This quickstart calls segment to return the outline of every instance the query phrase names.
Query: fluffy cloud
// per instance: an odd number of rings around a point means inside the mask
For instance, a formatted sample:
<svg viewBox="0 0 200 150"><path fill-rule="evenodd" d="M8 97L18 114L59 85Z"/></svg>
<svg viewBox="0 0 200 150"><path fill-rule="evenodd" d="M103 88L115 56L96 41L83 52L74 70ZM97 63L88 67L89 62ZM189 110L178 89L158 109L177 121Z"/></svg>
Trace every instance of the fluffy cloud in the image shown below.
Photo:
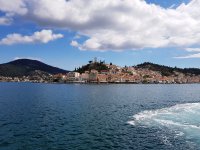
<svg viewBox="0 0 200 150"><path fill-rule="evenodd" d="M0 17L0 25L9 25L11 23L11 19L4 17Z"/></svg>
<svg viewBox="0 0 200 150"><path fill-rule="evenodd" d="M196 53L198 54L191 54L186 56L174 57L178 59L182 59L195 58L200 58L200 53Z"/></svg>
<svg viewBox="0 0 200 150"><path fill-rule="evenodd" d="M79 47L79 46L78 42L73 40L70 44L70 45L75 47Z"/></svg>
<svg viewBox="0 0 200 150"><path fill-rule="evenodd" d="M0 11L8 13L6 14L9 15L13 15L11 14L15 15L13 14L25 15L27 13L27 9L25 3L25 1L23 0L0 0Z"/></svg>
<svg viewBox="0 0 200 150"><path fill-rule="evenodd" d="M87 38L84 42L72 41L71 45L83 50L99 50L103 51L110 50L114 50L119 51L129 49L157 48L164 47L187 47L200 44L200 0L193 0L188 4L183 4L175 8L165 8L152 4L148 4L143 0L65 0L5 0L0 0L0 5L0 10L6 13L11 13L26 18L40 25L41 26L66 29L74 31L85 38ZM5 5L1 5L4 1ZM11 5L11 1L13 5Z"/></svg>
<svg viewBox="0 0 200 150"><path fill-rule="evenodd" d="M0 19L0 25L6 25L11 24L12 20L13 17L17 15L26 15L27 11L28 11L26 7L25 2L24 0L0 0L0 12L6 13L3 15L5 16L1 16Z"/></svg>
<svg viewBox="0 0 200 150"><path fill-rule="evenodd" d="M7 37L6 37L1 40L0 41L0 45L9 45L25 43L47 43L49 42L63 37L63 35L61 34L55 34L50 30L43 30L39 32L36 32L32 35L28 36L24 36L20 34L15 34L17 33L7 35Z"/></svg>

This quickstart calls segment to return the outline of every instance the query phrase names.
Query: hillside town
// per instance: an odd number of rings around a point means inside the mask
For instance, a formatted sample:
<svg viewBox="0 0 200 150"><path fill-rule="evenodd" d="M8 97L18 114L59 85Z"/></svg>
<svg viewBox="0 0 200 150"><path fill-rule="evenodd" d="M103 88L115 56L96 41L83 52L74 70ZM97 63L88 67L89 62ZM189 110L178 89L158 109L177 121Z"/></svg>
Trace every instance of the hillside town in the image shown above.
<svg viewBox="0 0 200 150"><path fill-rule="evenodd" d="M103 61L99 61L98 62L96 58L92 61L89 61L89 63L87 66L83 66L80 68L74 70L74 71L66 73L61 73L53 75L36 70L33 75L29 76L17 77L6 77L0 76L0 82L24 82L47 83L123 83L146 84L174 84L195 83L200 83L200 75L190 74L185 74L180 72L176 72L174 71L172 75L167 76L158 71L154 71L147 68L139 68L135 66L126 67L128 66L122 67L118 66L111 63L108 64Z"/></svg>

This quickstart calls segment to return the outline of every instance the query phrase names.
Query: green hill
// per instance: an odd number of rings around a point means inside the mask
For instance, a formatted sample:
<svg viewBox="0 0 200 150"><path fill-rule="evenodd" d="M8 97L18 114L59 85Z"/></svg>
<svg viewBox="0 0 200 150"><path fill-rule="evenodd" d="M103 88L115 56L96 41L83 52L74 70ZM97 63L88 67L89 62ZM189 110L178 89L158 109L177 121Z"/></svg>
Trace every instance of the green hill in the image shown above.
<svg viewBox="0 0 200 150"><path fill-rule="evenodd" d="M89 64L83 66L76 69L74 70L80 73L84 73L86 71L90 71L94 69L99 71L99 72L103 70L109 70L107 66L106 66L104 62L89 62Z"/></svg>

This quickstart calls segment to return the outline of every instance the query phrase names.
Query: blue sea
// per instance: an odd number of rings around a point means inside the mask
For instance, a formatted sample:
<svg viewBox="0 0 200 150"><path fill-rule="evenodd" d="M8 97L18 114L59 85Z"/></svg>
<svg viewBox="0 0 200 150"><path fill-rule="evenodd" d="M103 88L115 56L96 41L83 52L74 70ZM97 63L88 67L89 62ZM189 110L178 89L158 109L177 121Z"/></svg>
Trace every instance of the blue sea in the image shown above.
<svg viewBox="0 0 200 150"><path fill-rule="evenodd" d="M43 84L21 83L0 83L0 150L130 150L146 150L150 149L161 150L196 150L200 149L200 84L168 85L148 85L114 84L97 85L81 84Z"/></svg>

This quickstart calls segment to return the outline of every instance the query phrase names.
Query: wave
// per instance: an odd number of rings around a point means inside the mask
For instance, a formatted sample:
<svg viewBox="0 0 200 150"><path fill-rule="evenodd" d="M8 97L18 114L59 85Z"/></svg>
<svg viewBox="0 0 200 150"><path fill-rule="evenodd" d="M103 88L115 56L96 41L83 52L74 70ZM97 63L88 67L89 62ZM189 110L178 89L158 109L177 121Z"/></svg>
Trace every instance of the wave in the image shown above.
<svg viewBox="0 0 200 150"><path fill-rule="evenodd" d="M134 115L130 121L128 123L135 126L155 127L162 128L166 128L171 130L178 134L175 135L178 136L184 136L189 139L193 139L198 140L199 144L200 142L200 103L188 103L184 104L178 104L174 106L155 110L147 110Z"/></svg>

